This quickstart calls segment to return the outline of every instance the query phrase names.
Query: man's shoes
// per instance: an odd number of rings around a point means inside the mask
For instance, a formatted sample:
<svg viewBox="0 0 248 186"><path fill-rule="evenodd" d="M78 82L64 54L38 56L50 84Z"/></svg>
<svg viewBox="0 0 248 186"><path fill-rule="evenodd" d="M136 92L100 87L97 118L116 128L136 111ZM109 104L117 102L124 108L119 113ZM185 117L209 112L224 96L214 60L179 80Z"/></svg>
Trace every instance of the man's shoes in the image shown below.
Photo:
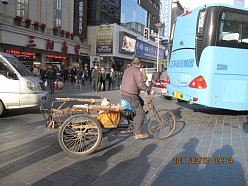
<svg viewBox="0 0 248 186"><path fill-rule="evenodd" d="M134 133L135 140L136 139L143 139L148 137L148 134L144 132L140 132L142 133Z"/></svg>

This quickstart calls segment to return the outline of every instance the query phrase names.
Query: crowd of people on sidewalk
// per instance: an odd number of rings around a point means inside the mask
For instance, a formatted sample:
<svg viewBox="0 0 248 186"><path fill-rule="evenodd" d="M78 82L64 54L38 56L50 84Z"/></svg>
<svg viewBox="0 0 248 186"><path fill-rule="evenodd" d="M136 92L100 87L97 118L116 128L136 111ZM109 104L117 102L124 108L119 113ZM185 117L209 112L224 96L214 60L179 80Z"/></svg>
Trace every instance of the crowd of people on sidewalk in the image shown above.
<svg viewBox="0 0 248 186"><path fill-rule="evenodd" d="M47 87L50 87L50 93L54 94L54 82L60 82L64 84L62 85L67 85L69 84L75 88L79 88L81 90L85 84L91 84L92 86L92 91L104 91L109 90L107 91L113 90L120 84L121 80L121 73L117 73L114 69L113 66L110 70L110 72L106 72L105 68L103 67L100 68L98 65L96 65L90 69L87 67L82 68L78 67L65 67L61 69L60 70L57 66L51 65L50 65L39 67L34 65L30 70L44 82Z"/></svg>

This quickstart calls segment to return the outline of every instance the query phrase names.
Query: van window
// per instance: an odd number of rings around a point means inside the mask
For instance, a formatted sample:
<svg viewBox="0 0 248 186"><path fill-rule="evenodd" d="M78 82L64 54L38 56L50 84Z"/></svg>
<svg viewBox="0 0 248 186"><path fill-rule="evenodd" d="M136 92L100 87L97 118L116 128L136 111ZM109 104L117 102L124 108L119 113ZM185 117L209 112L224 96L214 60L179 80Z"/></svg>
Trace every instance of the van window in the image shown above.
<svg viewBox="0 0 248 186"><path fill-rule="evenodd" d="M9 57L5 56L5 57L10 64L16 69L21 76L33 76L33 73L22 63L15 58L13 57Z"/></svg>
<svg viewBox="0 0 248 186"><path fill-rule="evenodd" d="M6 78L13 79L18 79L15 73L7 63L5 63L1 58L0 61L0 75L2 75L6 77Z"/></svg>

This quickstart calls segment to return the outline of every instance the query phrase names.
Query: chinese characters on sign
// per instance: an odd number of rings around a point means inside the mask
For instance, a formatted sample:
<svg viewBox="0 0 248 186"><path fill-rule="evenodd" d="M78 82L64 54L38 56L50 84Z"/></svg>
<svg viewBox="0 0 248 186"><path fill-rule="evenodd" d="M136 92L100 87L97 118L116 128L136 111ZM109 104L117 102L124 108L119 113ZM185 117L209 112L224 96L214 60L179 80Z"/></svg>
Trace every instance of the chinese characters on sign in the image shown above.
<svg viewBox="0 0 248 186"><path fill-rule="evenodd" d="M80 1L79 4L79 21L78 19L79 23L79 28L78 26L79 35L81 35L83 30L83 11L84 5L83 1Z"/></svg>
<svg viewBox="0 0 248 186"><path fill-rule="evenodd" d="M151 59L156 60L157 56L157 47L154 46L140 40L137 40L136 45L136 47L135 56L143 58ZM160 48L159 54L159 58L162 59L164 58L164 51L161 49Z"/></svg>
<svg viewBox="0 0 248 186"><path fill-rule="evenodd" d="M47 39L47 49L49 50L53 50L54 48L54 41L49 39L48 41Z"/></svg>
<svg viewBox="0 0 248 186"><path fill-rule="evenodd" d="M80 45L81 44L76 44L74 47L75 54L78 55L79 55Z"/></svg>
<svg viewBox="0 0 248 186"><path fill-rule="evenodd" d="M67 53L68 52L68 48L67 43L65 40L62 44L62 49L61 47L62 52Z"/></svg>
<svg viewBox="0 0 248 186"><path fill-rule="evenodd" d="M113 49L113 27L111 26L98 26L96 29L96 53L112 53Z"/></svg>
<svg viewBox="0 0 248 186"><path fill-rule="evenodd" d="M74 21L75 23L73 29L73 31L77 37L78 35L81 41L87 38L87 1L85 0L74 0Z"/></svg>
<svg viewBox="0 0 248 186"><path fill-rule="evenodd" d="M27 46L27 47L31 48L35 48L36 47L35 40L34 41L35 37L33 36L29 36L29 40Z"/></svg>
<svg viewBox="0 0 248 186"><path fill-rule="evenodd" d="M170 38L170 34L171 20L171 5L172 7L171 2L172 4L171 0L163 0L162 3L162 8L160 13L162 20L161 20L163 24L162 31L162 36L165 40L166 39Z"/></svg>

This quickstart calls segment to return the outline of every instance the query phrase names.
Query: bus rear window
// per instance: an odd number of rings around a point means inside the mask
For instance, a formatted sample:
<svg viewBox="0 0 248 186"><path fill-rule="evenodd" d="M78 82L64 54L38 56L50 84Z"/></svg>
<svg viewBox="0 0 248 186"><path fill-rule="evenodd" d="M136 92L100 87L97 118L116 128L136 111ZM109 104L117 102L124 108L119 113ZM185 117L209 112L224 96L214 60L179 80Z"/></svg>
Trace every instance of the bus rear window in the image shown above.
<svg viewBox="0 0 248 186"><path fill-rule="evenodd" d="M241 48L248 48L248 14L243 14L225 11L222 11L220 15L220 21L219 38L217 44L217 45L222 46Z"/></svg>

